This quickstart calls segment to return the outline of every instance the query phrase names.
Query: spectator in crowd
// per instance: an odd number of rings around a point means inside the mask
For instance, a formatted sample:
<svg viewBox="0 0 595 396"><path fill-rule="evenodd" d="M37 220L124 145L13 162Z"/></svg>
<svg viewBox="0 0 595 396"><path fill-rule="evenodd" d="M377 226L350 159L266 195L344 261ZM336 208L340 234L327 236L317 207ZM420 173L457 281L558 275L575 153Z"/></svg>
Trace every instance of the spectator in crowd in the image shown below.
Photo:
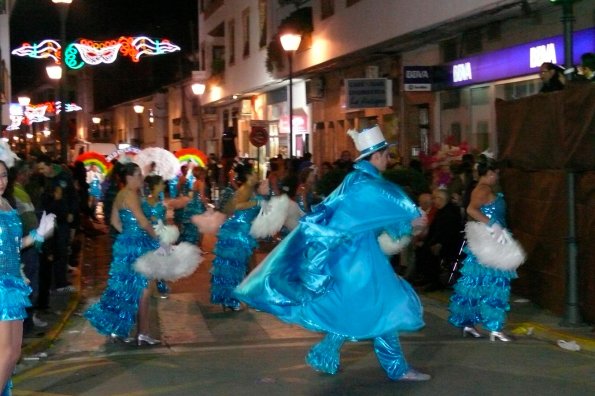
<svg viewBox="0 0 595 396"><path fill-rule="evenodd" d="M23 235L27 235L38 227L38 221L36 213L30 197L23 186L27 184L31 171L31 167L26 161L17 161L13 167L9 169L8 182L5 195L12 206L16 208L19 214L23 228ZM32 289L30 299L34 304L37 299L39 283L39 266L40 260L38 250L34 245L21 249L21 258L23 266L23 271ZM47 323L38 316L34 307L27 308L28 316L25 320L24 326L27 330L32 324L36 327L46 327Z"/></svg>
<svg viewBox="0 0 595 396"><path fill-rule="evenodd" d="M301 172L303 169L311 167L313 164L312 159L312 155L310 152L306 152L302 157L300 163L298 171Z"/></svg>
<svg viewBox="0 0 595 396"><path fill-rule="evenodd" d="M541 79L543 84L540 93L545 93L557 91L564 89L565 83L563 72L564 69L560 66L549 62L544 62L540 67L539 75Z"/></svg>
<svg viewBox="0 0 595 396"><path fill-rule="evenodd" d="M584 53L581 57L581 64L579 67L579 72L586 80L591 82L595 82L595 53L588 52L590 53Z"/></svg>
<svg viewBox="0 0 595 396"><path fill-rule="evenodd" d="M69 250L77 225L76 219L78 214L79 206L78 199L71 175L59 164L54 164L48 156L39 156L37 166L37 170L44 176L45 182L42 200L42 210L56 215L56 226L53 236L45 242L44 249L47 253L40 268L40 279L38 303L42 309L48 308L49 298L49 290L53 286L58 293L70 293L76 291L75 287L68 281Z"/></svg>
<svg viewBox="0 0 595 396"><path fill-rule="evenodd" d="M322 178L325 175L334 169L333 165L328 161L324 161L321 165L317 175L318 179Z"/></svg>
<svg viewBox="0 0 595 396"><path fill-rule="evenodd" d="M432 201L436 211L431 222L430 222L427 234L420 247L417 251L417 263L425 284L426 284L425 291L432 291L441 289L443 286L440 281L441 270L441 263L448 264L456 259L462 243L462 226L461 215L459 209L451 200L447 190L443 189L435 189L432 193Z"/></svg>
<svg viewBox="0 0 595 396"><path fill-rule="evenodd" d="M352 157L351 153L349 150L345 150L343 151L342 151L340 156L334 163L334 167L348 171L352 171L354 163Z"/></svg>

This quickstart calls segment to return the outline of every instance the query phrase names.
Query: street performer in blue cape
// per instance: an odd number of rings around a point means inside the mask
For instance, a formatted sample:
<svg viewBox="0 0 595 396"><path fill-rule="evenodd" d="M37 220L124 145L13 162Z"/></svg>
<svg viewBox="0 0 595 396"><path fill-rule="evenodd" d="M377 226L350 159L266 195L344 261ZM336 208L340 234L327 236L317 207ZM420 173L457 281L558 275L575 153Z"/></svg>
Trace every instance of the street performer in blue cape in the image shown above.
<svg viewBox="0 0 595 396"><path fill-rule="evenodd" d="M386 169L389 145L377 125L359 133L353 130L348 132L360 153L352 172L348 174L340 186L311 212L301 218L300 223L234 291L235 296L250 306L272 314L286 322L299 325L309 330L325 333L322 341L313 346L306 357L306 363L318 371L335 375L340 367L340 350L344 342L372 339L377 359L391 380L419 381L431 379L429 375L419 372L409 366L402 352L399 341L399 332L415 331L423 327L423 310L419 299L412 287L394 272L389 261L389 255L394 254L407 245L415 226L424 224L424 219L416 206L398 186L382 177L381 172Z"/></svg>

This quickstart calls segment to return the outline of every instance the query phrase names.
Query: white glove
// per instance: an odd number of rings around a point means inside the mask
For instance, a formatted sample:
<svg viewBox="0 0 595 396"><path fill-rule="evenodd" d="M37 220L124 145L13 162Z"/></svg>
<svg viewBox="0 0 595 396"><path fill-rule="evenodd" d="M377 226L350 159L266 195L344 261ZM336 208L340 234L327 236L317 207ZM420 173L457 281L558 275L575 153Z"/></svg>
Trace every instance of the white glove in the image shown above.
<svg viewBox="0 0 595 396"><path fill-rule="evenodd" d="M413 235L417 235L421 233L428 225L428 220L427 215L426 213L422 211L422 215L421 216L414 219L411 223L413 230Z"/></svg>
<svg viewBox="0 0 595 396"><path fill-rule="evenodd" d="M53 232L55 225L55 221L56 215L52 213L46 214L46 212L44 211L40 220L39 225L36 231L37 235L45 240L47 238L51 236Z"/></svg>

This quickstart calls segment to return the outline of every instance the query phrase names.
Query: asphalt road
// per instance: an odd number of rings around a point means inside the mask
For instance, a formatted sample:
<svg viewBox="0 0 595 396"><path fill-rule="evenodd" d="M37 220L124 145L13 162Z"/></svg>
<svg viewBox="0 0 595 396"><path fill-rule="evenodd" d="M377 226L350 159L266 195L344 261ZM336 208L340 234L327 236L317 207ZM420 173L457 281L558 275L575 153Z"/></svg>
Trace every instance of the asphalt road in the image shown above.
<svg viewBox="0 0 595 396"><path fill-rule="evenodd" d="M433 376L432 380L422 383L393 382L387 379L376 361L370 342L349 343L344 346L340 372L334 376L317 373L304 364L304 355L321 336L281 322L267 314L249 309L238 312L225 312L209 303L209 274L211 253L194 275L172 285L172 293L169 299L152 298L152 335L162 339L163 345L138 347L125 343L109 344L79 315L102 291L106 281L110 247L108 237L95 238L93 246L87 246L82 282L84 299L77 314L72 316L53 346L47 351L48 357L34 363L15 378L14 395L346 395L587 395L595 394L595 355L591 352L573 352L562 350L550 342L527 336L520 336L512 343L496 343L483 339L465 339L446 322L447 312L444 299L421 295L425 310L426 327L420 332L402 335L401 339L406 356L411 365ZM208 252L212 249L213 239L205 238L202 245ZM256 254L255 263L264 256L265 252Z"/></svg>

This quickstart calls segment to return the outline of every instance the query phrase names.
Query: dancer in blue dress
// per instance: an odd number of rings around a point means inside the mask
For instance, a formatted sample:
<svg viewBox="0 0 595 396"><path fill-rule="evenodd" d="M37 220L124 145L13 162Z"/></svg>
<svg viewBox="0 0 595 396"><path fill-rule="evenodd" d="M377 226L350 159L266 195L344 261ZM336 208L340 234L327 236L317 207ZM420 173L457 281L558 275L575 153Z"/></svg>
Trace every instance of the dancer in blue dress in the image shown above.
<svg viewBox="0 0 595 396"><path fill-rule="evenodd" d="M191 221L192 216L201 214L205 212L208 203L206 189L206 169L198 166L193 169L193 183L189 195L190 193L191 198L184 209L179 241L195 244L201 240L198 228Z"/></svg>
<svg viewBox="0 0 595 396"><path fill-rule="evenodd" d="M93 164L87 172L87 182L89 185L89 197L91 197L91 207L93 215L95 215L95 211L97 207L97 203L101 200L101 183L103 183L103 174L97 169L97 165Z"/></svg>
<svg viewBox="0 0 595 396"><path fill-rule="evenodd" d="M149 192L148 196L142 200L142 209L144 214L154 227L160 221L165 225L167 222L167 209L163 202L162 195L165 185L163 178L159 175L149 175L145 177L145 183L146 187ZM162 279L158 279L156 282L156 286L161 298L168 298L170 289L166 281Z"/></svg>
<svg viewBox="0 0 595 396"><path fill-rule="evenodd" d="M21 263L20 250L37 242L41 243L54 227L55 215L44 213L39 223L39 227L23 238L22 224L17 211L12 207L8 200L3 197L8 187L8 165L0 159L0 203L0 395L7 396L11 394L12 384L10 378L21 353L21 349L23 330L23 320L27 317L26 308L31 306L29 296L31 289L21 274ZM0 147L0 158L7 160L10 164L14 163L13 153L3 142Z"/></svg>
<svg viewBox="0 0 595 396"><path fill-rule="evenodd" d="M474 327L478 324L490 332L490 341L500 340L506 343L512 339L502 332L506 318L506 313L509 309L510 281L517 277L516 270L504 270L492 267L478 259L466 245L465 250L467 256L460 271L461 275L454 287L454 292L450 300L450 313L449 322L455 326L462 328L463 337L469 335L479 339L483 335ZM495 234L502 233L506 225L506 205L502 194L494 192L493 188L497 183L498 179L497 164L493 159L482 156L478 161L477 168L479 178L478 183L471 194L471 200L467 209L467 214L474 220L489 225Z"/></svg>
<svg viewBox="0 0 595 396"><path fill-rule="evenodd" d="M331 195L302 218L299 224L235 290L234 295L251 307L274 314L284 321L302 326L308 329L325 333L323 340L312 348L305 360L315 370L336 375L340 364L340 348L346 340L373 339L375 352L381 366L391 380L427 380L431 377L408 366L401 350L398 335L402 331L415 331L424 326L421 302L411 286L394 272L380 240L397 247L392 253L403 246L412 232L412 223L421 216L415 205L399 187L383 178L380 172L385 170L388 159L388 144L377 126L360 132L349 131L360 153L355 169Z"/></svg>
<svg viewBox="0 0 595 396"><path fill-rule="evenodd" d="M233 290L245 277L250 259L257 244L256 240L250 235L251 224L260 211L259 200L254 192L258 179L251 166L239 164L235 166L236 182L241 184L233 197L233 215L221 226L217 235L217 241L214 252L216 256L212 264L211 275L211 303L216 304L221 304L224 311L228 310L237 311L241 309L240 302L232 296Z"/></svg>
<svg viewBox="0 0 595 396"><path fill-rule="evenodd" d="M118 194L114 202L111 217L112 225L119 233L113 246L113 258L111 263L107 285L99 301L90 307L84 315L99 333L106 335L113 341L117 339L127 340L134 325L137 324L137 345L148 344L156 344L160 341L149 336L149 294L147 278L135 271L133 265L137 258L146 253L159 247L159 243L150 221L144 215L141 207L140 192L143 186L143 180L140 168L135 163L128 163L122 166L120 179L125 181L125 186Z"/></svg>
<svg viewBox="0 0 595 396"><path fill-rule="evenodd" d="M186 197L191 189L188 186L187 180L188 166L183 164L180 168L180 174L177 178L176 197ZM174 209L173 214L174 223L181 229L182 228L182 224L184 212L184 207L179 207Z"/></svg>

